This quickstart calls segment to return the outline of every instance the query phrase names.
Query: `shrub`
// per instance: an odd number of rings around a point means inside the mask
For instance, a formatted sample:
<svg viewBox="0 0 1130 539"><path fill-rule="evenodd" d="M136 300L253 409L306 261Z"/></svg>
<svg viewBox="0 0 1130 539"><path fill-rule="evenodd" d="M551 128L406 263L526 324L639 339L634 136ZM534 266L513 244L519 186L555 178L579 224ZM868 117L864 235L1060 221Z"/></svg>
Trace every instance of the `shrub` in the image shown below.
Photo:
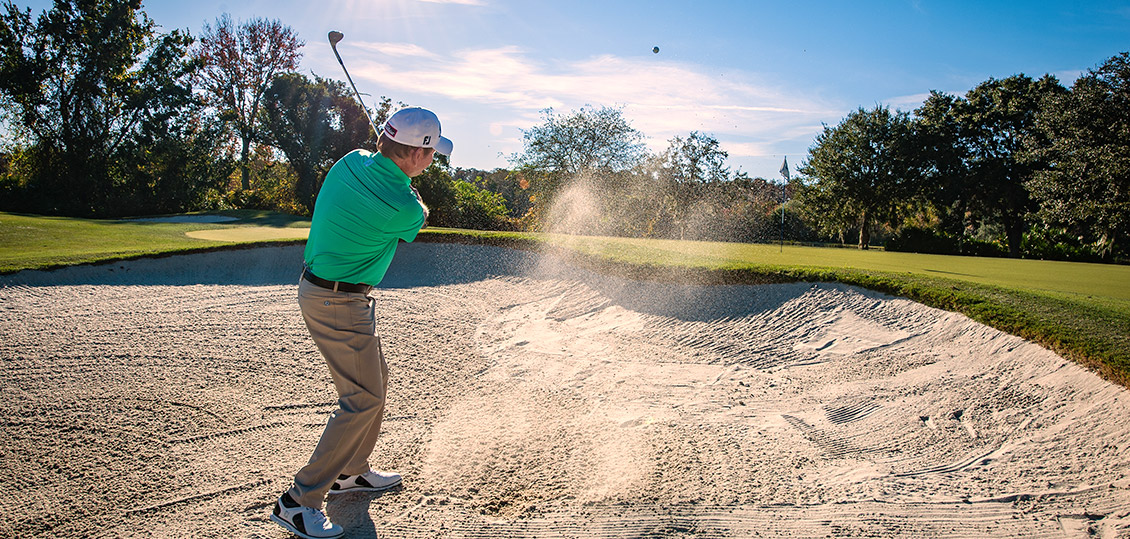
<svg viewBox="0 0 1130 539"><path fill-rule="evenodd" d="M885 247L888 251L910 252L936 254L961 254L961 246L957 239L952 235L932 229L908 226L901 228L887 240Z"/></svg>
<svg viewBox="0 0 1130 539"><path fill-rule="evenodd" d="M1083 238L1079 236L1071 236L1065 228L1056 228L1044 226L1033 226L1023 237L1021 247L1022 255L1027 258L1054 260L1087 261L1101 261L1101 257L1083 244Z"/></svg>
<svg viewBox="0 0 1130 539"><path fill-rule="evenodd" d="M1008 255L1007 248L998 242L970 237L958 237L935 229L910 226L904 226L889 237L884 248L889 251L909 252L931 254L961 255L991 257L1002 257Z"/></svg>
<svg viewBox="0 0 1130 539"><path fill-rule="evenodd" d="M455 195L455 208L456 212L454 227L486 230L508 229L508 210L502 195L481 188L472 183L460 180L456 180L453 184Z"/></svg>

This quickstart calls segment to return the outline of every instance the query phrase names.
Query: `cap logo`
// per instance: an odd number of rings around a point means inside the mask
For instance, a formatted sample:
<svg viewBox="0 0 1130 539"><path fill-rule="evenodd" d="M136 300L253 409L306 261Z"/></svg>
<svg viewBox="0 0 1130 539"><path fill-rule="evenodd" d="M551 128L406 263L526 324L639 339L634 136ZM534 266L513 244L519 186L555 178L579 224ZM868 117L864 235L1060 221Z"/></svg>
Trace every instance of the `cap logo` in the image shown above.
<svg viewBox="0 0 1130 539"><path fill-rule="evenodd" d="M424 136L423 143L426 147L431 141L431 136Z"/></svg>
<svg viewBox="0 0 1130 539"><path fill-rule="evenodd" d="M391 137L395 137L397 132L396 128L392 125L386 124L385 129L385 130L389 135Z"/></svg>

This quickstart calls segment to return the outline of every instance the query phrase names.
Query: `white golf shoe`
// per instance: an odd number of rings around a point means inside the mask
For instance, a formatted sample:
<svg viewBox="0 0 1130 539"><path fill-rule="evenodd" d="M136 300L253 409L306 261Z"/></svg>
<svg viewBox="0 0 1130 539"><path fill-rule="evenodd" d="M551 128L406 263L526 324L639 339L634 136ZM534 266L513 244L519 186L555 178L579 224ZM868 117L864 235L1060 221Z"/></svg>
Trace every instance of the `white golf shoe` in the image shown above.
<svg viewBox="0 0 1130 539"><path fill-rule="evenodd" d="M329 494L340 494L348 492L375 492L387 490L401 484L402 479L400 474L370 470L362 474L356 475L341 474L328 491Z"/></svg>
<svg viewBox="0 0 1130 539"><path fill-rule="evenodd" d="M302 506L295 501L288 493L284 493L276 502L275 506L270 519L292 533L304 539L335 539L343 537L344 531L342 527L329 521L322 511L314 508Z"/></svg>

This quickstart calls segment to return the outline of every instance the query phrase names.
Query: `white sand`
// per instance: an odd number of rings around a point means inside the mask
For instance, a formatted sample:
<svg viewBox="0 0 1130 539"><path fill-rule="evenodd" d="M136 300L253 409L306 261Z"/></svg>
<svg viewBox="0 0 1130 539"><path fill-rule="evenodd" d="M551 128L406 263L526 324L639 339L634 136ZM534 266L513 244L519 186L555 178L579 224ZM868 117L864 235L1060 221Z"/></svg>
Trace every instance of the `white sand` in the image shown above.
<svg viewBox="0 0 1130 539"><path fill-rule="evenodd" d="M414 243L402 246L390 275L377 291L378 323L392 372L387 422L372 465L404 473L405 487L381 496L351 495L331 499L327 512L354 537L1130 537L1130 393L1029 342L913 302L840 285L692 286L627 281L569 268L555 260L499 248ZM0 410L0 537L287 537L266 518L270 504L308 457L336 400L327 372L302 323L295 299L302 247L296 246L190 255L0 277L0 364L4 370Z"/></svg>

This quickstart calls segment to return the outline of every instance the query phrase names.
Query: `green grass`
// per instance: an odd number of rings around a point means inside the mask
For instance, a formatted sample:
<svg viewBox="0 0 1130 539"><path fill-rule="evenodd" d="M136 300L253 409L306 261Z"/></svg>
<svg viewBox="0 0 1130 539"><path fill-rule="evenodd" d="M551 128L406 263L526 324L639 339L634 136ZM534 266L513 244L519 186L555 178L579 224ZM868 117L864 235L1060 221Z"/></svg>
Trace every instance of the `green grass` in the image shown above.
<svg viewBox="0 0 1130 539"><path fill-rule="evenodd" d="M235 217L237 221L213 224L144 222L128 220L97 220L62 217L50 217L0 212L0 275L26 269L47 269L70 265L111 261L161 254L207 250L232 245L255 243L254 241L211 241L187 237L186 233L192 231L241 227L253 228L264 227L284 228L309 226L309 220L271 212L241 210L214 213Z"/></svg>
<svg viewBox="0 0 1130 539"><path fill-rule="evenodd" d="M908 298L938 308L960 312L979 322L1039 343L1090 368L1111 381L1130 387L1130 266L931 255L833 248L595 237L587 237L439 229L428 229L421 232L419 240L499 245L525 249L551 249L603 271L635 277L718 283L757 283L803 281L841 282ZM258 240L293 236L283 229L309 227L309 220L270 212L219 212L239 219L224 223L151 223L122 220L107 221L0 213L0 273L91 263L178 252L203 251L251 244L276 243ZM186 232L220 230L228 242L187 237ZM296 230L293 237L301 237L304 231Z"/></svg>

